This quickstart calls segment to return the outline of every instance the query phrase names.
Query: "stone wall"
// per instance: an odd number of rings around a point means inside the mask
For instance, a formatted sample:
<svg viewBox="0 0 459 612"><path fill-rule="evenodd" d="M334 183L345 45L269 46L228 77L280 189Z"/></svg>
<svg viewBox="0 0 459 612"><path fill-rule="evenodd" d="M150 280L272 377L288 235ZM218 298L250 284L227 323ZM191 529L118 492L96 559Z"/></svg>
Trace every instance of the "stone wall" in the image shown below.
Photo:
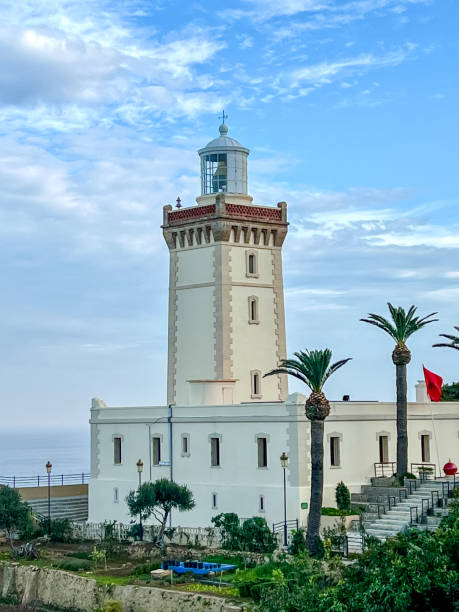
<svg viewBox="0 0 459 612"><path fill-rule="evenodd" d="M98 584L96 580L84 578L68 572L4 562L0 566L0 593L3 597L16 596L23 604L35 602L77 612L95 612L104 606L104 601L121 601L123 612L193 612L233 612L242 611L241 607L233 605L222 598L145 586L126 585L128 586Z"/></svg>

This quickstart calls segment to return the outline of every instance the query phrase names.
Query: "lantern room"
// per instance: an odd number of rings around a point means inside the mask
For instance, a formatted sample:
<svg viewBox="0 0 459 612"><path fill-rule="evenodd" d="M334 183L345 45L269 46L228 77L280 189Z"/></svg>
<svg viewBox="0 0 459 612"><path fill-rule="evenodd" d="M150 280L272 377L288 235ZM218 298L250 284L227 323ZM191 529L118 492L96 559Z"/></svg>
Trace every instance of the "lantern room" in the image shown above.
<svg viewBox="0 0 459 612"><path fill-rule="evenodd" d="M198 151L201 161L201 196L197 199L198 203L205 203L218 193L238 194L247 196L247 158L249 154L249 149L245 148L236 140L228 136L228 126L223 122L219 128L220 136L210 142L203 148Z"/></svg>

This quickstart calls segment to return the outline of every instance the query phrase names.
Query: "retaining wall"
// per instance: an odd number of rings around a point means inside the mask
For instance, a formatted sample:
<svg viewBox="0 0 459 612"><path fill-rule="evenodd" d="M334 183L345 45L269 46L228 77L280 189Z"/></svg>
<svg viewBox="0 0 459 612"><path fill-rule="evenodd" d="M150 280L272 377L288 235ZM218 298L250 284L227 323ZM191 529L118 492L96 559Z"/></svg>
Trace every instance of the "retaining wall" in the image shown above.
<svg viewBox="0 0 459 612"><path fill-rule="evenodd" d="M175 591L153 587L129 585L125 586L99 584L93 579L84 578L68 572L6 562L0 565L0 592L3 597L14 596L18 597L22 604L35 602L77 612L94 612L104 606L104 602L114 600L122 602L122 612L240 612L243 608L234 605L221 598L205 595Z"/></svg>

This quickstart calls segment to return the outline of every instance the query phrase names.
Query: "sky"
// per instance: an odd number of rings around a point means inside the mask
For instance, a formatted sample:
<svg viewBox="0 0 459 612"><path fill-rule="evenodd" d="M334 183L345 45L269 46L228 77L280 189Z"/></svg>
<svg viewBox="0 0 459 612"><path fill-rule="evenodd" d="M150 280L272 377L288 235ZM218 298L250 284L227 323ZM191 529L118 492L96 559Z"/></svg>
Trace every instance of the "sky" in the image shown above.
<svg viewBox="0 0 459 612"><path fill-rule="evenodd" d="M421 315L438 310L440 320L409 339L413 357L408 369L409 398L414 400L414 384L422 376L422 363L449 381L459 380L459 363L455 350L431 348L440 333L451 333L459 321L459 223L458 206L459 8L456 0L229 0L225 3L141 0L0 0L0 364L1 426L86 427L91 397L101 397L108 405L158 405L166 402L168 251L161 234L162 206L180 197L190 207L200 190L198 149L218 135L219 115L224 107L231 135L249 148L249 191L258 205L288 201L289 234L284 245L287 350L331 347L335 358L354 358L325 387L329 399L394 400L395 382L391 338L358 320L369 312L387 314L387 301L406 307L416 304ZM291 392L302 388L291 382Z"/></svg>

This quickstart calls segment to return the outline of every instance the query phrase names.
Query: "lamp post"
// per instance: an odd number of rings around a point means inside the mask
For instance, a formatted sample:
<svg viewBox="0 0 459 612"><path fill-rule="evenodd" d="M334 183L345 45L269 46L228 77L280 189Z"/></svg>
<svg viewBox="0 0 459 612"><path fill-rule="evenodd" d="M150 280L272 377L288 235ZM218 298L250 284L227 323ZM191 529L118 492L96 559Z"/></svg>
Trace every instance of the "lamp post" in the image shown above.
<svg viewBox="0 0 459 612"><path fill-rule="evenodd" d="M143 469L143 465L144 465L141 459L139 459L136 465L137 467L138 474L139 480L139 489L140 491L141 483L141 477ZM139 527L140 527L139 531L139 535L140 541L143 541L143 533L142 518L142 514L140 510L139 515Z"/></svg>
<svg viewBox="0 0 459 612"><path fill-rule="evenodd" d="M288 456L284 451L280 457L281 466L283 470L283 483L284 505L284 546L287 547L287 520L286 497L286 469L288 465Z"/></svg>
<svg viewBox="0 0 459 612"><path fill-rule="evenodd" d="M51 476L52 466L51 462L48 460L46 467L48 482L48 535L52 534L51 533L51 513L50 494L50 480Z"/></svg>

